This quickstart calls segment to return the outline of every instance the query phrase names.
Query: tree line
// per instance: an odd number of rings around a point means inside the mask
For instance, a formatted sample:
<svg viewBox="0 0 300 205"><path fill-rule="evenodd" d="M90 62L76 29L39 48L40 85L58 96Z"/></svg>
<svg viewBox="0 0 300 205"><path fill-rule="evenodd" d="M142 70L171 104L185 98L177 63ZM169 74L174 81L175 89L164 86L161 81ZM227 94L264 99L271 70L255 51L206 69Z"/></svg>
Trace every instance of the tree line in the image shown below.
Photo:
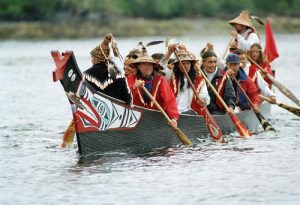
<svg viewBox="0 0 300 205"><path fill-rule="evenodd" d="M65 21L99 21L104 23L113 21L114 19L122 17L140 17L152 19L164 19L184 17L192 18L195 17L214 17L218 18L231 17L237 15L242 9L247 9L252 13L258 16L267 16L272 14L276 15L295 16L300 16L300 0L242 0L163 0L77 0L0 0L0 21L44 21L48 22Z"/></svg>

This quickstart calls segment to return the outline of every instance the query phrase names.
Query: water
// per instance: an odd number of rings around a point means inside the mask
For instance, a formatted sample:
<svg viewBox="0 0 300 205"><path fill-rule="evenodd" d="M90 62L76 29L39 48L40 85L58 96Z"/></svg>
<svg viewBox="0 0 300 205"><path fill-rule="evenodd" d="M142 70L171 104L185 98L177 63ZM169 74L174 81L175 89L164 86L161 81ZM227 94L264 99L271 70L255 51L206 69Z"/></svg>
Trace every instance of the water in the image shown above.
<svg viewBox="0 0 300 205"><path fill-rule="evenodd" d="M228 143L221 145L208 141L199 144L193 148L175 148L171 151L154 151L146 154L126 151L94 155L82 158L78 156L76 142L69 150L60 150L59 145L62 134L71 120L70 107L60 84L52 82L52 71L55 66L50 54L50 50L74 50L81 71L87 69L90 65L89 51L98 43L99 39L85 40L37 41L0 41L0 103L1 107L0 128L0 205L37 204L146 204L295 204L300 203L300 122L298 117L276 106L272 106L272 117L270 121L276 129L276 133L260 133L247 140L231 137L227 138ZM298 50L300 35L282 35L276 37L280 57L273 65L277 70L278 79L300 97L299 71L300 63ZM222 53L229 38L218 36L203 36L199 37L178 39L197 55L207 41L213 42L218 53ZM117 39L121 51L124 55L140 41L147 42L164 38L153 37L135 39ZM161 46L149 48L150 53L166 50ZM292 105L293 103L277 92L279 100Z"/></svg>

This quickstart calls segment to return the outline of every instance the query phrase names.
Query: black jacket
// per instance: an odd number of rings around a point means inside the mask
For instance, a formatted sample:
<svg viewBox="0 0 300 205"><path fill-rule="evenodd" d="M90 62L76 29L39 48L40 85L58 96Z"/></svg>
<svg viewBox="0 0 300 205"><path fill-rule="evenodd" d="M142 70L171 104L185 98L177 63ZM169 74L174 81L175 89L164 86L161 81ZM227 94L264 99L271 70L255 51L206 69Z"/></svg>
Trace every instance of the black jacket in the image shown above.
<svg viewBox="0 0 300 205"><path fill-rule="evenodd" d="M235 106L236 96L234 88L232 82L229 78L227 78L224 83L224 93L223 97L221 96L226 104L226 105L232 107L234 110ZM221 109L217 106L216 101L217 97L216 96L210 87L209 85L208 88L208 92L210 96L210 103L207 107L209 111L213 114L221 114L226 112L225 109ZM217 85L221 80L223 76L222 71L222 70L218 68L218 70L211 82L215 89L217 90Z"/></svg>
<svg viewBox="0 0 300 205"><path fill-rule="evenodd" d="M112 69L111 68L109 73L107 66L107 65L103 63L99 63L94 65L90 68L84 72L85 78L88 83L96 90L102 93L112 97L123 101L127 103L127 104L131 104L132 100L131 92L130 91L127 85L126 79L116 68ZM92 82L91 78L98 81L97 85L93 82ZM99 84L103 84L103 87L99 86Z"/></svg>

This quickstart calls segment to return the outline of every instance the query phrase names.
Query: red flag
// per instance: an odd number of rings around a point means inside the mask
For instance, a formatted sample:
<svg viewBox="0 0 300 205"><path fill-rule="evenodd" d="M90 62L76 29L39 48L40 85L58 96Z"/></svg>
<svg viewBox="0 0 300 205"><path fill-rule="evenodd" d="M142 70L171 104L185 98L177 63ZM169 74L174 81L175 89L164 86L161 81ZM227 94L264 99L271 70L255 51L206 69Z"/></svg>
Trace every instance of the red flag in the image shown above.
<svg viewBox="0 0 300 205"><path fill-rule="evenodd" d="M266 41L264 53L267 58L267 62L269 63L271 62L279 56L276 46L275 41L272 30L269 20L269 18L267 18L266 24L265 37Z"/></svg>

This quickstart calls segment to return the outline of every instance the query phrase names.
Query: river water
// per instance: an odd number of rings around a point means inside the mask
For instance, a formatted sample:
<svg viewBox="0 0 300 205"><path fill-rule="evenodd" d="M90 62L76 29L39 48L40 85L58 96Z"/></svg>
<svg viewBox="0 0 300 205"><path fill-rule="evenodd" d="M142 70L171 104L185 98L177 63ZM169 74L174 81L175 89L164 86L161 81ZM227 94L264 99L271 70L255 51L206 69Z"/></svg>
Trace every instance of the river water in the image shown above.
<svg viewBox="0 0 300 205"><path fill-rule="evenodd" d="M278 132L259 132L251 139L246 140L235 137L228 137L226 144L222 145L207 141L188 148L181 147L166 151L154 151L150 153L114 152L84 157L78 156L76 142L70 149L60 150L59 145L63 133L71 119L71 110L60 83L52 83L52 71L55 66L50 54L50 50L73 50L79 66L82 71L91 66L89 52L100 40L91 38L90 40L30 41L0 41L0 106L0 204L7 205L63 204L67 205L102 204L108 205L113 204L184 204L188 205L205 204L300 204L300 118L276 106L272 107L271 122ZM280 57L272 65L277 71L277 78L300 98L299 69L300 65L299 50L300 35L277 35L276 39ZM222 53L230 37L221 36L190 37L177 38L198 56L201 49L207 41L214 43L217 52ZM124 55L140 41L146 42L163 39L159 37L123 38L117 39L121 52ZM161 44L148 49L149 53L166 51ZM294 104L277 91L279 101L292 105Z"/></svg>

